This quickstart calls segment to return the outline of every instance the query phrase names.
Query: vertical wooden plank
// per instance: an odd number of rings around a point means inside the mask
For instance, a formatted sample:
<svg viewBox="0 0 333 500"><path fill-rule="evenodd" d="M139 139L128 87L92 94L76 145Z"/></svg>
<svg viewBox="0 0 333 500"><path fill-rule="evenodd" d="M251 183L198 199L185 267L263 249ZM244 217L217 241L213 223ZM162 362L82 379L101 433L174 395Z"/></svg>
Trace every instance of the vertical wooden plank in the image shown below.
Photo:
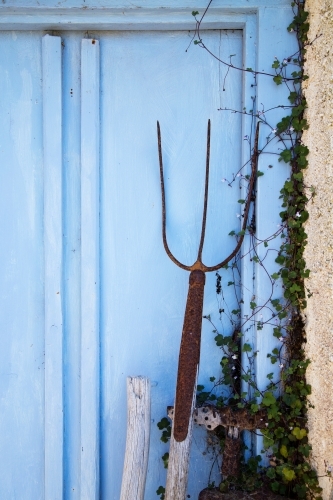
<svg viewBox="0 0 333 500"><path fill-rule="evenodd" d="M253 312L250 307L250 303L253 299L255 292L255 288L254 273L255 273L253 257L251 250L252 242L252 237L246 233L241 251L242 258L241 261L242 302L241 307L241 314L243 326L242 331L243 335L242 342L250 344L255 352L256 346L256 330L254 321L246 321L252 316ZM246 22L243 32L243 42L244 64L244 68L255 68L257 56L256 50L257 26L257 19L255 15L248 14ZM242 115L242 165L247 165L246 170L242 171L243 175L250 174L251 168L251 164L249 160L251 156L251 146L253 146L255 131L255 122L250 115ZM248 110L253 109L256 104L253 100L255 96L255 78L253 74L248 72L244 72L243 77L243 106ZM255 437L252 433L244 430L243 435L247 450L244 452L247 459L253 454L253 449ZM253 390L249 383L242 381L242 391L247 392L247 398L251 399ZM250 365L246 355L242 352L242 366L244 370L254 369ZM242 199L246 199L248 194L247 189L247 183L242 183ZM248 225L250 224L253 213L253 208L252 206L249 214Z"/></svg>
<svg viewBox="0 0 333 500"><path fill-rule="evenodd" d="M127 429L126 446L120 500L144 500L145 487L148 464L150 433L151 413L150 381L147 377L137 376L135 377L127 377Z"/></svg>
<svg viewBox="0 0 333 500"><path fill-rule="evenodd" d="M0 156L1 173L0 192L0 262L1 269L0 292L0 323L1 327L0 374L0 446L2 461L0 471L0 499L44 499L44 387L45 383L44 332L44 238L43 215L44 208L43 191L42 78L42 36L40 32L7 32L0 33L1 50L0 55L0 105L1 127Z"/></svg>
<svg viewBox="0 0 333 500"><path fill-rule="evenodd" d="M289 166L278 161L281 145L277 137L270 143L269 152L259 156L258 169L265 174L258 179L257 186L256 235L259 240L264 240L276 232L281 222L279 213L282 209L281 205L280 192L285 180L289 175ZM280 61L297 51L296 38L286 32L286 28L291 21L292 11L290 7L277 6L273 8L261 7L258 11L258 51L257 70L273 73L271 68L275 55ZM257 329L257 340L256 375L258 387L263 391L268 385L267 373L274 373L273 382L279 381L280 375L279 363L273 365L267 355L275 347L280 348L281 344L273 335L273 329L279 318L273 318L271 308L263 308L259 313L263 316L257 319L267 322L261 330ZM271 78L264 75L258 75L257 82L257 99L258 107L264 103L266 109L273 108L266 117L269 122L273 127L287 114L285 109L276 106L282 104L289 105L288 97L289 92L285 85L276 85ZM258 304L264 300L268 295L271 284L270 275L278 271L279 265L275 262L276 252L268 252L263 245L258 245L258 256L260 260L265 259L265 265L255 264L256 270L256 295ZM282 284L279 280L274 283L272 299L283 299L283 291ZM263 126L260 133L259 149L265 145L267 135L274 132ZM257 448L255 454L260 454L262 447L262 438L257 436ZM277 248L281 241L280 237L272 243L272 248ZM291 64L286 71L294 71ZM273 55L270 47L276 47ZM267 465L267 460L261 464Z"/></svg>
<svg viewBox="0 0 333 500"><path fill-rule="evenodd" d="M95 500L99 499L99 377L99 360L100 356L99 349L99 44L98 40L83 39L81 49L81 498Z"/></svg>
<svg viewBox="0 0 333 500"><path fill-rule="evenodd" d="M76 32L65 32L62 37L63 44L62 55L63 77L63 114L64 118L63 127L63 208L64 212L63 221L64 243L63 247L64 315L64 353L63 366L65 392L64 397L64 493L65 500L80 500L80 470L81 444L80 417L81 411L80 396L81 381L80 377L81 363L81 306L80 302L81 280L81 219L81 164L80 160L81 146L81 84L80 80L81 64L81 49L82 33Z"/></svg>
<svg viewBox="0 0 333 500"><path fill-rule="evenodd" d="M42 40L43 84L43 136L44 158L44 247L45 269L45 497L49 500L59 500L63 498L63 325L62 302L62 96L61 73L61 38L45 35Z"/></svg>

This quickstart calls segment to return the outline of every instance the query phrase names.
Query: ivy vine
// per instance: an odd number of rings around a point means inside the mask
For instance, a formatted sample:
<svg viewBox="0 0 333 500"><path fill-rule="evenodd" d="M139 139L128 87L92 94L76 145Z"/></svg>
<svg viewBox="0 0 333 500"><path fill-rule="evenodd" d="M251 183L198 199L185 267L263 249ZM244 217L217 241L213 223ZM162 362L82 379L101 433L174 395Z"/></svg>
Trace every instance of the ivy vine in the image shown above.
<svg viewBox="0 0 333 500"><path fill-rule="evenodd" d="M225 306L221 282L223 270L216 274L216 294L219 299L220 315L226 314L233 327L232 335L222 335L209 316L204 317L212 326L217 347L222 350L220 379L210 378L212 385L209 389L200 384L197 388L197 406L208 404L221 408L225 405L248 409L252 415L265 409L268 418L266 428L262 430L264 448L262 452L269 456L269 467L261 466L261 456L255 456L243 463L240 477L229 478L218 485L221 491L232 489L251 491L264 486L283 496L294 498L322 499L317 473L310 464L311 446L308 440L307 413L310 406L308 399L312 389L306 380L306 369L311 361L305 357L304 346L306 340L302 313L311 294L304 283L310 272L304 259L304 250L308 239L303 225L308 218L307 204L315 195L315 188L305 185L303 173L308 164L308 148L302 143L302 132L309 127L304 114L307 106L301 83L309 77L303 72L308 40L309 23L303 0L292 1L293 19L287 30L295 34L298 42L298 51L281 61L276 58L272 61L272 72L259 72L234 66L231 61L223 61L213 54L205 44L200 31L201 24L211 4L211 0L200 19L198 10L192 13L196 21L196 27L192 42L206 51L221 63L234 70L252 72L254 79L259 73L272 78L276 85L285 85L289 92L289 105L276 106L286 110L286 114L275 126L271 125L266 117L270 110L256 110L254 101L252 110L224 110L249 115L269 131L265 145L258 154L267 152L271 141L278 139L281 145L279 161L290 165L290 175L281 189L281 224L274 234L262 241L257 238L255 232L255 213L246 231L251 239L251 260L265 266L264 258L260 258L257 250L259 245L266 247L279 237L282 242L277 249L276 262L280 266L278 271L270 276L272 286L270 294L262 304L257 304L254 300L250 302L251 317L241 318L241 298L237 299L239 307L229 312ZM272 364L279 363L280 377L277 383L273 381L273 373L267 373L268 382L265 391L258 388L253 368L256 354L250 344L241 340L247 327L254 324L258 331L266 324L273 326L273 334L280 343L280 347L275 347L268 355ZM233 286L240 281L240 254L228 265L235 277L227 286ZM171 435L170 421L165 417L157 424L162 433L161 441L168 442ZM221 426L211 431L222 455L226 431ZM282 283L283 299L273 298L273 288L278 279ZM270 311L270 318L265 322L261 314L263 310ZM164 499L164 489L161 485L156 493ZM237 181L236 175L230 180L223 179L230 185ZM167 468L168 453L161 458ZM229 236L237 238L239 234L232 230ZM241 356L246 357L247 365L241 364ZM244 382L250 390L244 392ZM239 200L241 206L246 200ZM246 137L250 144L252 138ZM295 69L290 71L291 64Z"/></svg>

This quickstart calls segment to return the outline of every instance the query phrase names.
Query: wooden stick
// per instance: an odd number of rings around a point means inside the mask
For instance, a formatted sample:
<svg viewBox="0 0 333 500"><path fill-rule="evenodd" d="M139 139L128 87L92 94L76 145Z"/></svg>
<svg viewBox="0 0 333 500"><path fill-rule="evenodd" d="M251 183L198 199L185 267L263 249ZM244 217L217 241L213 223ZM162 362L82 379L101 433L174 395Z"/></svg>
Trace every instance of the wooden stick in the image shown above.
<svg viewBox="0 0 333 500"><path fill-rule="evenodd" d="M187 491L189 466L190 450L192 438L193 426L193 412L195 407L196 397L197 378L196 376L192 400L192 404L188 426L188 431L185 440L179 442L174 439L174 426L172 426L172 431L170 443L167 480L165 496L165 500L185 500Z"/></svg>
<svg viewBox="0 0 333 500"><path fill-rule="evenodd" d="M120 500L143 500L144 494L148 462L151 417L150 416L150 382L148 378L137 376L137 377L127 377L127 401L128 407L126 448L125 455Z"/></svg>

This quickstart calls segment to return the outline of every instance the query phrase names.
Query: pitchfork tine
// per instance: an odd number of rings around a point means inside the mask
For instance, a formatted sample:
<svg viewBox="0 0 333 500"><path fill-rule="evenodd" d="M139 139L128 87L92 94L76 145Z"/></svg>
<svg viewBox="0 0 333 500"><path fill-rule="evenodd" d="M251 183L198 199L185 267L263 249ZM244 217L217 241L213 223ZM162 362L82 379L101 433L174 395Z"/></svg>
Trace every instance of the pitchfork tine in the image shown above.
<svg viewBox="0 0 333 500"><path fill-rule="evenodd" d="M163 166L160 125L157 120L158 147L160 171L160 177L162 201L162 234L164 247L167 254L172 261L179 267L185 270L190 271L197 269L207 272L216 271L227 264L238 252L244 240L244 234L241 235L233 252L221 262L213 266L207 266L202 263L202 252L204 243L206 224L208 197L209 175L210 151L210 120L208 120L207 137L206 171L205 178L204 211L203 209L202 228L198 252L197 261L191 266L186 265L177 260L170 250L167 242L166 231L166 214L165 191L163 170ZM249 194L245 205L242 228L242 232L246 230L248 217L251 201L251 197L256 177L258 145L259 131L259 121L256 130L254 149L251 161L251 175L248 190Z"/></svg>
<svg viewBox="0 0 333 500"><path fill-rule="evenodd" d="M208 120L207 137L207 143L206 164L205 185L204 202L204 206L202 223L202 227L199 247L197 261L202 262L202 253L205 235L206 223L207 210L208 196L209 174L210 154L210 120Z"/></svg>
<svg viewBox="0 0 333 500"><path fill-rule="evenodd" d="M164 249L171 260L179 267L185 270L191 271L191 267L184 265L177 260L171 252L168 245L167 241L166 232L166 217L165 194L164 180L163 169L163 164L161 143L161 139L160 126L158 120L157 123L158 147L159 158L160 174L161 191L162 199L162 233Z"/></svg>

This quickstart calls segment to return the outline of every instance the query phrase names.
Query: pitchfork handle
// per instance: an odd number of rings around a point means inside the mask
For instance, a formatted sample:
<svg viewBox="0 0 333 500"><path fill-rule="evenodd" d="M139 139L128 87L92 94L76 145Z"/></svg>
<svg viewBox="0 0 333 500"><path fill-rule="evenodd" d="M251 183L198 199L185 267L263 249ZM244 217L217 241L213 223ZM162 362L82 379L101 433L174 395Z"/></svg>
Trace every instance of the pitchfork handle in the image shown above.
<svg viewBox="0 0 333 500"><path fill-rule="evenodd" d="M189 286L181 342L179 357L176 395L175 406L174 427L173 431L175 440L179 442L184 441L187 436L189 421L191 417L191 412L194 386L196 382L197 373L200 357L200 351L202 320L203 304L205 280L205 273L200 270L195 270L190 273L189 280Z"/></svg>

